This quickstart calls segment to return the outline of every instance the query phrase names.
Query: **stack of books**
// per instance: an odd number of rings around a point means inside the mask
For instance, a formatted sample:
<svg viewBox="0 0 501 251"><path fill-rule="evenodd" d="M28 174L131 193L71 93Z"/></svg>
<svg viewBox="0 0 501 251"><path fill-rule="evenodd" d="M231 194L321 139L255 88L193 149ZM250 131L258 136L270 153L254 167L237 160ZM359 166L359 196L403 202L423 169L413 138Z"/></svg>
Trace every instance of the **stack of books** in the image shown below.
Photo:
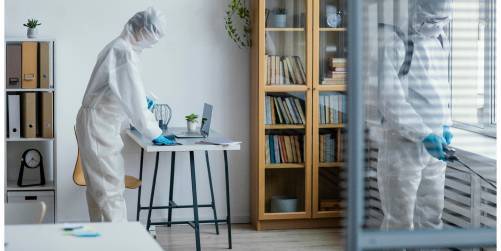
<svg viewBox="0 0 501 251"><path fill-rule="evenodd" d="M320 117L320 124L341 124L346 121L346 95L339 93L333 93L335 94L323 95L319 95Z"/></svg>
<svg viewBox="0 0 501 251"><path fill-rule="evenodd" d="M346 79L347 75L346 70L346 58L331 58L329 61L329 70L326 74L324 79L322 83L324 85L342 85L346 84Z"/></svg>
<svg viewBox="0 0 501 251"><path fill-rule="evenodd" d="M267 55L267 85L302 85L306 84L306 74L305 69L299 56L277 56Z"/></svg>
<svg viewBox="0 0 501 251"><path fill-rule="evenodd" d="M266 157L266 164L289 163L303 163L302 154L302 136L293 136L271 135L266 135L265 145Z"/></svg>
<svg viewBox="0 0 501 251"><path fill-rule="evenodd" d="M336 162L336 148L337 150L336 143L336 138L334 134L322 134L321 133L319 142L320 147L319 152L320 158L320 162L324 163L325 162Z"/></svg>
<svg viewBox="0 0 501 251"><path fill-rule="evenodd" d="M265 108L266 124L306 124L304 109L304 101L296 97L290 96L265 96Z"/></svg>

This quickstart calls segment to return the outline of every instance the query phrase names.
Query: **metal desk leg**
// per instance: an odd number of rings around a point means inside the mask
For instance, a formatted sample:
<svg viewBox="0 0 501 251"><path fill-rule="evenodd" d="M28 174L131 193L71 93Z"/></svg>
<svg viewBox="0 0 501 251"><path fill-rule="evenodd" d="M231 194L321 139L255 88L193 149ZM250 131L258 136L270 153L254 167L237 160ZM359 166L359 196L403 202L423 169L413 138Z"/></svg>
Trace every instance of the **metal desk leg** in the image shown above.
<svg viewBox="0 0 501 251"><path fill-rule="evenodd" d="M208 151L205 151L206 162L207 166L208 175L210 188L211 198L211 206L213 211L213 215L215 223L216 234L219 235L219 228L217 220L217 215L215 201L214 196L213 185L212 180L210 167L209 156Z"/></svg>
<svg viewBox="0 0 501 251"><path fill-rule="evenodd" d="M150 197L149 207L148 210L148 214L146 230L149 231L149 228L151 224L151 216L153 203L154 197L155 188L157 175L159 159L159 152L157 152L156 155L155 166L153 179Z"/></svg>
<svg viewBox="0 0 501 251"><path fill-rule="evenodd" d="M196 250L199 251L201 250L200 243L199 221L198 212L198 203L197 198L196 181L195 168L194 157L194 153L195 152L191 151L189 152L190 156L190 165L191 173L192 193L193 202L194 218L194 224L193 224L195 232L196 246Z"/></svg>
<svg viewBox="0 0 501 251"><path fill-rule="evenodd" d="M141 183L138 188L138 193L137 206L136 221L139 221L140 214L141 208L141 194L142 184L142 180L143 164L144 150L145 149L141 148L140 157L140 166L139 175L139 179L141 182Z"/></svg>
<svg viewBox="0 0 501 251"><path fill-rule="evenodd" d="M175 160L176 152L171 152L171 167L170 180L169 199L169 206L173 206L173 194L174 184L175 166ZM168 207L168 221L167 226L169 227L171 226L172 218L172 210L174 210L170 207L169 209Z"/></svg>
<svg viewBox="0 0 501 251"><path fill-rule="evenodd" d="M232 249L232 243L231 224L230 204L229 181L228 162L227 152L225 149L224 153L225 171L226 196L227 212L227 221L228 235L229 249Z"/></svg>

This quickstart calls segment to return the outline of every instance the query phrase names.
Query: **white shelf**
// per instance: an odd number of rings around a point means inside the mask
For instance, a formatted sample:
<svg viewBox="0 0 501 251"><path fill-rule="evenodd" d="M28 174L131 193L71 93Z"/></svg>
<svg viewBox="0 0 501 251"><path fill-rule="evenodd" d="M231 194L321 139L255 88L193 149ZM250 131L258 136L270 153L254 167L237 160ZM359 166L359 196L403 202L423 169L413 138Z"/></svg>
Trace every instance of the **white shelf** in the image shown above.
<svg viewBox="0 0 501 251"><path fill-rule="evenodd" d="M6 138L6 141L9 142L21 142L38 141L54 141L54 138Z"/></svg>
<svg viewBox="0 0 501 251"><path fill-rule="evenodd" d="M52 38L45 38L41 37L32 39L25 37L6 37L5 40L6 43L11 42L19 42L28 41L45 42L52 42L56 40Z"/></svg>
<svg viewBox="0 0 501 251"><path fill-rule="evenodd" d="M17 184L17 181L9 180L7 182L6 192L13 191L32 191L51 190L55 190L54 182L52 181L47 181L45 185L41 186L21 187L20 188Z"/></svg>
<svg viewBox="0 0 501 251"><path fill-rule="evenodd" d="M5 89L6 92L53 92L56 90L53 88L44 88L26 89L18 88L20 89L15 88L17 89Z"/></svg>

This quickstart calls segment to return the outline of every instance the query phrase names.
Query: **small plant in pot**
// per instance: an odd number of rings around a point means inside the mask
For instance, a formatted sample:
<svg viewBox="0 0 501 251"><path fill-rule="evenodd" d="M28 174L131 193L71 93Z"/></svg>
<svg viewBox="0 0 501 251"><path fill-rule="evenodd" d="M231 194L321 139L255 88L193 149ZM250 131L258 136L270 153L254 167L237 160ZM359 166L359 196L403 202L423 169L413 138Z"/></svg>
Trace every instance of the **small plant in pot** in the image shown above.
<svg viewBox="0 0 501 251"><path fill-rule="evenodd" d="M287 26L287 9L283 8L277 8L273 10L272 11L272 20L271 18L272 27L274 27L283 28Z"/></svg>
<svg viewBox="0 0 501 251"><path fill-rule="evenodd" d="M42 24L37 21L39 20L33 19L28 19L28 22L22 25L28 28L27 33L27 37L30 38L35 38L39 35L38 34L37 26L39 26Z"/></svg>
<svg viewBox="0 0 501 251"><path fill-rule="evenodd" d="M187 122L187 128L188 132L196 132L196 129L198 120L198 115L197 115L193 113L192 114L185 116L185 118Z"/></svg>

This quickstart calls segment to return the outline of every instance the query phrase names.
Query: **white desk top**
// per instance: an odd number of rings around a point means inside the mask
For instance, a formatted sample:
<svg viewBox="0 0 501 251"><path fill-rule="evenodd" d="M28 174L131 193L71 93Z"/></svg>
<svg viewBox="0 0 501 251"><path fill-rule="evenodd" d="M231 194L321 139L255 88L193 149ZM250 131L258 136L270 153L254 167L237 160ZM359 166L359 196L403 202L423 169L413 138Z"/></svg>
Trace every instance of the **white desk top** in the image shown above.
<svg viewBox="0 0 501 251"><path fill-rule="evenodd" d="M96 231L100 233L100 237L77 237L65 234L63 230L63 224L16 225L9 225L5 226L5 251L11 251L44 250L59 251L67 250L78 251L107 250L134 251L142 250L155 251L161 251L162 249L156 241L148 234L143 226L137 222L130 222L126 223L84 223L83 226L90 226Z"/></svg>
<svg viewBox="0 0 501 251"><path fill-rule="evenodd" d="M127 129L127 135L137 144L141 147L147 152L175 152L198 151L205 151L240 150L240 144L222 145L197 144L195 143L204 139L202 138L178 138L175 140L183 145L161 146L155 145L149 140L142 136L139 132L135 130ZM171 134L177 132L181 132L187 129L184 128L171 128L166 134ZM223 136L214 131L211 130L209 134L209 138L213 137L218 138L223 138Z"/></svg>

